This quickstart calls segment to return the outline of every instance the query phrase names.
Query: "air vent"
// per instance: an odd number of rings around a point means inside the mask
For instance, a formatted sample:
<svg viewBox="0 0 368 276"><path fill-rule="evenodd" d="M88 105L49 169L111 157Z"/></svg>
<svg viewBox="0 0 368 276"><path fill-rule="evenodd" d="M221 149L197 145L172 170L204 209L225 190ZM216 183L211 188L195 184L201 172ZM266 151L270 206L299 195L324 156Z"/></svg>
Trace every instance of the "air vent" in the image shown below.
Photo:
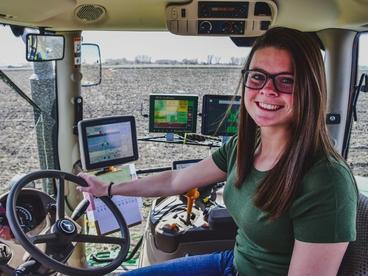
<svg viewBox="0 0 368 276"><path fill-rule="evenodd" d="M99 5L81 5L76 8L75 13L76 18L80 21L84 22L85 23L95 23L105 18L106 12L105 8Z"/></svg>

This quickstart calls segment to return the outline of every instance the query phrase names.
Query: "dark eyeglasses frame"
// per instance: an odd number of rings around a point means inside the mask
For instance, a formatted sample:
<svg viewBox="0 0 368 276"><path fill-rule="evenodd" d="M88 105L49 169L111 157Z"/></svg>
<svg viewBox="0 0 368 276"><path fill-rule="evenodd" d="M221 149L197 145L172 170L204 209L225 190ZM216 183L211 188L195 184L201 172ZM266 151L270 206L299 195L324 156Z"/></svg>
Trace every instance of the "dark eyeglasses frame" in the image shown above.
<svg viewBox="0 0 368 276"><path fill-rule="evenodd" d="M291 94L294 92L287 92L280 90L279 89L276 83L275 78L280 75L288 75L292 76L294 75L288 72L283 72L275 74L271 74L263 70L259 69L244 69L241 71L243 78L243 85L248 88L256 90L260 90L261 89L265 86L269 79L272 79L273 85L277 92L287 94ZM256 72L264 74L266 77L266 79L264 83L261 87L257 88L247 86L246 84L246 80L245 75L249 72Z"/></svg>

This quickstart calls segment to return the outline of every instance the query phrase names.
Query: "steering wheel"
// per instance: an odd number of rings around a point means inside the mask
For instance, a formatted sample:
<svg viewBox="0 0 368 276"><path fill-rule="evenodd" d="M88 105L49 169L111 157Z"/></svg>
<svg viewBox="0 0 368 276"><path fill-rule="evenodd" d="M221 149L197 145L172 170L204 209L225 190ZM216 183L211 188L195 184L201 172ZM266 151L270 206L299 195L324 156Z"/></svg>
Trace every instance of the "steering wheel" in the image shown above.
<svg viewBox="0 0 368 276"><path fill-rule="evenodd" d="M32 257L44 266L52 269L63 274L80 276L85 275L103 275L111 272L121 265L127 255L130 243L129 232L126 222L119 210L109 197L99 197L110 210L117 221L121 233L121 237L111 237L81 234L78 230L78 224L70 218L65 216L64 201L65 203L64 186L66 180L81 186L88 186L84 179L68 173L55 170L41 170L27 174L17 181L12 188L7 198L6 215L11 229L15 237L23 247ZM23 187L33 181L46 178L52 178L57 184L56 211L55 222L45 234L30 237L25 234L20 225L16 212L16 207L17 199ZM113 244L120 246L120 251L114 260L106 266L95 268L83 268L71 267L65 264L73 251L75 242ZM46 252L42 252L35 244L46 243Z"/></svg>

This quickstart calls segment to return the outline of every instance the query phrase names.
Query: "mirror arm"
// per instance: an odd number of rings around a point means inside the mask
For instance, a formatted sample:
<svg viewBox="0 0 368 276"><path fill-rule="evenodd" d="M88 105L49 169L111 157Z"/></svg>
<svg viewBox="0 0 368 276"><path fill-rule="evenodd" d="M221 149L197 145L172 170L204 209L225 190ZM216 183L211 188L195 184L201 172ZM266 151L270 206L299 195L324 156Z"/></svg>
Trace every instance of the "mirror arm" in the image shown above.
<svg viewBox="0 0 368 276"><path fill-rule="evenodd" d="M43 27L39 27L39 34L44 35L45 33L45 28Z"/></svg>

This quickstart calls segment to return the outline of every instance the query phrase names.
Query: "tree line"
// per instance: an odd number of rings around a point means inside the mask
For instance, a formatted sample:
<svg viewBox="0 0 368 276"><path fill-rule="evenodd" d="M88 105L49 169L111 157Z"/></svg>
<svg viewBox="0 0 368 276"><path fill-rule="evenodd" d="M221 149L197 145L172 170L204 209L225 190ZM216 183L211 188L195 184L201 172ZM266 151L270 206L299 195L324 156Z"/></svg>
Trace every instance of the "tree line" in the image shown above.
<svg viewBox="0 0 368 276"><path fill-rule="evenodd" d="M144 55L138 55L132 60L125 58L112 59L108 59L102 64L107 65L142 64L151 64L174 65L221 65L219 64L226 65L243 65L247 57L231 57L229 60L223 61L221 57L213 55L208 55L205 61L198 60L197 58L189 59L190 58L185 58L181 60L171 59L161 59L153 60L150 56Z"/></svg>

